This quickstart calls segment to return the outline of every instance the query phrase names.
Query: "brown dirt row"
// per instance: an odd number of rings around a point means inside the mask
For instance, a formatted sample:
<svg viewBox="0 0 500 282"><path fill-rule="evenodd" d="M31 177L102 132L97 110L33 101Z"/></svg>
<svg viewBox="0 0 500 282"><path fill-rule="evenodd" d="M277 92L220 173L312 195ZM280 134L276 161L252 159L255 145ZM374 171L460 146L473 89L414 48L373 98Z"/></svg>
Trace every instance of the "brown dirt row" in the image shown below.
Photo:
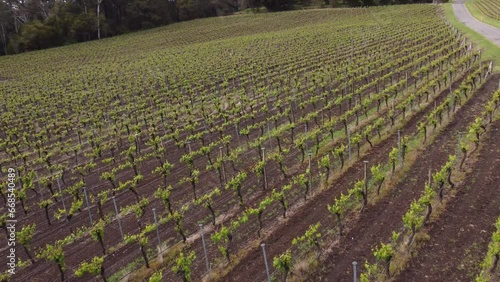
<svg viewBox="0 0 500 282"><path fill-rule="evenodd" d="M408 267L394 280L403 282L412 281L473 281L479 272L479 267L486 253L494 227L495 220L500 214L500 194L497 190L500 186L500 175L498 171L500 163L500 150L498 146L500 139L500 119L492 124L489 138L484 141L483 146L480 150L480 154L471 174L457 188L457 193L446 206L445 212L437 221L430 224L429 229L430 240L420 249L415 252L414 258L410 261Z"/></svg>

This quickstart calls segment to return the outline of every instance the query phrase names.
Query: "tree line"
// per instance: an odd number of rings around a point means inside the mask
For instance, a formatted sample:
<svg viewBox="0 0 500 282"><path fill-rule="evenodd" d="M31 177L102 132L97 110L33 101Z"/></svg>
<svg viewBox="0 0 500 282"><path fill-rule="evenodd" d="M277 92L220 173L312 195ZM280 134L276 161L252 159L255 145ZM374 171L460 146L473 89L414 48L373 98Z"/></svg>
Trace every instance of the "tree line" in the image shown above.
<svg viewBox="0 0 500 282"><path fill-rule="evenodd" d="M198 18L221 16L248 9L264 7L269 11L280 11L303 7L311 5L313 0L0 0L0 55L13 54L92 40L130 32ZM320 6L331 7L341 6L352 7L421 2L426 0L320 0Z"/></svg>

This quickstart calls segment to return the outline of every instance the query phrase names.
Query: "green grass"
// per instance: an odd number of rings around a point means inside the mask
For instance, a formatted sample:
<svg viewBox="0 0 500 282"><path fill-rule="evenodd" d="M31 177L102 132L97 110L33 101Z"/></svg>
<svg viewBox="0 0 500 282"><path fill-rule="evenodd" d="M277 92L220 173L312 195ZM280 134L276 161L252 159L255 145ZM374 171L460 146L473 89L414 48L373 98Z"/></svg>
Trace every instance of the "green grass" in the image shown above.
<svg viewBox="0 0 500 282"><path fill-rule="evenodd" d="M129 273L133 272L136 268L144 263L142 258L140 257L139 257L133 261L123 268L106 279L110 282L115 282L119 281L123 278Z"/></svg>
<svg viewBox="0 0 500 282"><path fill-rule="evenodd" d="M467 0L465 4L467 8L473 17L480 21L496 27L500 27L500 21L491 18L481 12L474 4L475 1L478 1L476 0Z"/></svg>
<svg viewBox="0 0 500 282"><path fill-rule="evenodd" d="M476 48L482 49L482 60L490 60L494 61L494 72L499 74L500 70L500 47L498 46L470 28L466 26L455 17L451 3L442 5L445 13L446 17L451 24L463 33L466 37L472 41Z"/></svg>

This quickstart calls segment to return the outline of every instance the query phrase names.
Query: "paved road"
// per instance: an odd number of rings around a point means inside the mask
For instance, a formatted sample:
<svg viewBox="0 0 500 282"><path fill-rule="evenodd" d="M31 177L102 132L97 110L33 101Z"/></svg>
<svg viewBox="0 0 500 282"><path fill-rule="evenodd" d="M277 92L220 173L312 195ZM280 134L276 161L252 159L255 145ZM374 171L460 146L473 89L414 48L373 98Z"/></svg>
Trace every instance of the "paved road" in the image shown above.
<svg viewBox="0 0 500 282"><path fill-rule="evenodd" d="M487 38L491 41L500 46L500 29L479 21L472 16L464 4L466 0L455 0L452 5L455 15L459 21L463 22L467 26L473 29Z"/></svg>

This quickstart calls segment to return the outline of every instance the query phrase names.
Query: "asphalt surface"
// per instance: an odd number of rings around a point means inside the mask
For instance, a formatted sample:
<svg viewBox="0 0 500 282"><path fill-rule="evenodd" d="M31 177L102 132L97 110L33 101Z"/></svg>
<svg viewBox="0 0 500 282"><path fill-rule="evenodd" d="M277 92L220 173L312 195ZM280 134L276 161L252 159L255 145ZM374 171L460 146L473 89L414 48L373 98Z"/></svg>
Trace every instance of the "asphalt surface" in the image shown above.
<svg viewBox="0 0 500 282"><path fill-rule="evenodd" d="M460 21L470 28L481 34L488 39L494 43L500 46L500 29L479 21L472 16L468 10L465 5L465 0L455 0L452 5L455 15L459 21Z"/></svg>

